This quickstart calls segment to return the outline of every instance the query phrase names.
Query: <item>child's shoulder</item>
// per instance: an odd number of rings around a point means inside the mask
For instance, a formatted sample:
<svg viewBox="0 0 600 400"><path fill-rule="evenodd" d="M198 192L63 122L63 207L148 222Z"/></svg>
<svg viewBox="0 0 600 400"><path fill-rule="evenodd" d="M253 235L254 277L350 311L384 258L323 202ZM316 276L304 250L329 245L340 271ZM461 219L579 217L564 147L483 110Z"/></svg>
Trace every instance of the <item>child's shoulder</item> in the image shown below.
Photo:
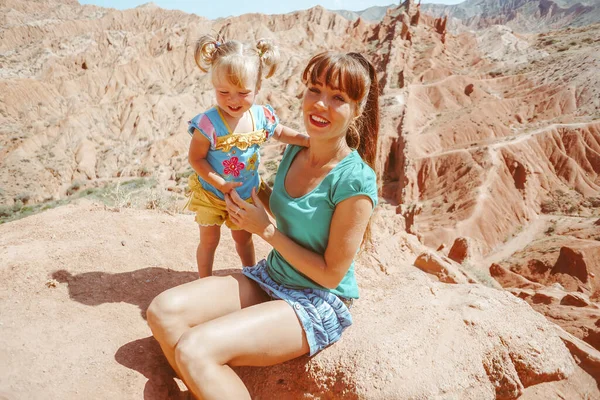
<svg viewBox="0 0 600 400"><path fill-rule="evenodd" d="M256 115L264 115L275 114L275 112L272 106L268 104L263 104L261 105L257 104L253 104L251 107L252 112Z"/></svg>
<svg viewBox="0 0 600 400"><path fill-rule="evenodd" d="M212 107L196 115L192 118L192 121L198 121L203 118L207 118L212 119L214 118L214 115L218 115L218 111L216 107Z"/></svg>
<svg viewBox="0 0 600 400"><path fill-rule="evenodd" d="M279 123L279 119L276 114L272 106L267 104L263 105L258 105L254 104L251 109L253 114L258 123L268 130L272 129Z"/></svg>
<svg viewBox="0 0 600 400"><path fill-rule="evenodd" d="M211 137L217 136L220 127L219 123L220 119L218 111L216 107L213 107L201 113L200 113L195 116L189 121L189 125L188 132L193 136L193 130L195 129L201 132L206 136Z"/></svg>

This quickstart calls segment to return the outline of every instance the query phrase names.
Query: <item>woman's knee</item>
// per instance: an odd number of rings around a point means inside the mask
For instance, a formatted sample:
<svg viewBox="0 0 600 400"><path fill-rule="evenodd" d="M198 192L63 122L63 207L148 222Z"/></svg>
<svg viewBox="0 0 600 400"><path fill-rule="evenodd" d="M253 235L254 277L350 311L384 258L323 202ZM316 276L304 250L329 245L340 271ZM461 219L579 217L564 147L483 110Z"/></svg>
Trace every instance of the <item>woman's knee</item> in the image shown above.
<svg viewBox="0 0 600 400"><path fill-rule="evenodd" d="M201 325L193 329L184 333L179 340L175 349L175 358L178 366L185 369L194 369L196 372L204 366L213 365L215 362L215 334Z"/></svg>
<svg viewBox="0 0 600 400"><path fill-rule="evenodd" d="M146 315L147 317L147 321L152 330L159 329L172 322L181 314L182 306L181 302L186 300L180 296L167 290L154 298L148 307Z"/></svg>

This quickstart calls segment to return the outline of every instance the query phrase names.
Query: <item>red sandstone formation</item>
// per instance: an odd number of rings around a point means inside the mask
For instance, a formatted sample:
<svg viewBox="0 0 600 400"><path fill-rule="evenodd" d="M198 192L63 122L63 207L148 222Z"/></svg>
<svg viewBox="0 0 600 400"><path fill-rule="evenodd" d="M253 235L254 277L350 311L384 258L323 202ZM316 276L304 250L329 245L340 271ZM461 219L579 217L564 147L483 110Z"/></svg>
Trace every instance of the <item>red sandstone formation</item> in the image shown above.
<svg viewBox="0 0 600 400"><path fill-rule="evenodd" d="M596 354L575 338L600 348L599 315L600 131L597 25L528 36L516 35L504 26L453 35L447 32L447 17L433 19L410 1L388 11L381 24L347 20L320 7L280 16L254 14L214 21L149 5L126 11L109 10L68 1L5 1L1 37L0 102L0 194L2 219L88 195L109 201L114 218L101 206L66 207L2 226L0 258L10 260L3 279L16 302L8 303L9 326L25 326L16 316L27 315L32 325L62 332L60 315L73 315L110 325L106 315L122 315L130 330L114 337L98 328L99 347L110 349L105 358L93 352L99 348L73 349L56 334L51 345L85 359L70 358L62 370L45 344L34 349L45 357L27 358L18 368L34 365L41 387L49 384L42 369L56 364L52 397L69 398L63 382L86 382L84 371L110 381L128 367L135 383L117 381L116 389L104 397L135 398L156 372L168 370L153 343L139 313L126 314L131 303L144 307L161 282L180 283L193 260L194 239L192 226L173 249L164 247L165 239L137 248L149 240L148 232L179 232L190 216L136 213L129 207L179 209L189 168L186 158L189 137L185 130L188 119L214 102L208 77L198 71L189 51L198 36L209 31L243 39L274 38L280 44L284 63L274 78L264 81L259 100L274 105L282 121L300 129L301 68L312 54L328 49L362 52L375 63L380 78L382 114L378 164L382 180L382 200L374 218L374 244L363 256L364 268L357 268L365 293L356 309L357 325L342 344L314 360L302 360L269 369L242 372L255 393L333 393L340 398L354 398L374 393L382 398L432 397L441 392L459 398L514 398L522 394L552 399L562 392L572 397L597 396ZM264 147L261 173L267 181L273 174L283 148L275 142ZM571 334L558 333L585 370L571 374L573 362L551 326L519 299ZM22 331L3 344L13 362L30 332ZM447 361L424 375L413 359L429 360L442 354ZM56 269L68 269L72 278L47 284L56 291L45 292L44 279ZM111 257L111 238L126 234L128 252ZM38 386L26 385L20 373L10 381L36 398ZM175 390L173 377L160 375L158 390ZM144 192L123 192L127 185L151 185L151 178L157 185ZM112 268L129 281L126 291L120 290ZM492 277L511 293L490 290L473 282L496 286ZM79 365L88 366L76 379L67 379ZM227 256L218 260L225 269L236 263ZM137 339L152 360L140 359ZM90 309L88 297L107 303ZM441 389L437 376L448 376L447 385ZM72 226L85 233L71 238ZM161 271L144 271L159 262Z"/></svg>

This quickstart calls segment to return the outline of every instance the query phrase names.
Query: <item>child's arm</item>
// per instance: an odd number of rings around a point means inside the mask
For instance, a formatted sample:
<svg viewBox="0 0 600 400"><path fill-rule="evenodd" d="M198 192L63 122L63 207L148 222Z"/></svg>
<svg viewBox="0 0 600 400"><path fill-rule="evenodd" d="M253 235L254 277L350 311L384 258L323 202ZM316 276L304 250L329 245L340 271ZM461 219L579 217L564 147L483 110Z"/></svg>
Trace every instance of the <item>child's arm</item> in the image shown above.
<svg viewBox="0 0 600 400"><path fill-rule="evenodd" d="M208 139L199 132L196 131L192 138L190 145L188 159L189 163L198 175L207 182L225 194L230 192L234 188L241 186L242 182L229 182L222 178L219 174L215 172L206 159L206 156L210 148L210 143Z"/></svg>
<svg viewBox="0 0 600 400"><path fill-rule="evenodd" d="M309 147L310 143L309 136L306 134L301 133L291 128L285 126L279 123L275 129L273 136L275 137L275 139L283 143L302 146Z"/></svg>

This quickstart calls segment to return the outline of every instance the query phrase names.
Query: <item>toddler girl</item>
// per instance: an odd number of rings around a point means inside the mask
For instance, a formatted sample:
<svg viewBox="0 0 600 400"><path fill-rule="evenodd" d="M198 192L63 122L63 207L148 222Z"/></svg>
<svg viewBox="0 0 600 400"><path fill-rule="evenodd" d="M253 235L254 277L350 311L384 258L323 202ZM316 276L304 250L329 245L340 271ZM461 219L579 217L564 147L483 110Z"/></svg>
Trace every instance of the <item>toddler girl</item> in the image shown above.
<svg viewBox="0 0 600 400"><path fill-rule="evenodd" d="M309 137L280 124L271 106L254 104L263 76L268 79L275 72L279 59L279 52L273 44L266 40L259 40L255 47L233 40L222 43L207 34L199 40L195 49L195 62L204 73L210 71L216 97L216 106L194 117L190 122L188 131L192 136L189 152L189 161L196 174L192 174L189 179L191 194L188 209L196 212L196 220L200 229L200 240L196 255L200 278L211 276L215 251L219 242L221 225L225 223L231 230L237 252L244 267L256 264L252 235L238 228L229 217L224 199L224 195L235 189L242 199L251 202L252 189L261 190L261 181L258 174L260 145L272 136L285 143L309 147Z"/></svg>

